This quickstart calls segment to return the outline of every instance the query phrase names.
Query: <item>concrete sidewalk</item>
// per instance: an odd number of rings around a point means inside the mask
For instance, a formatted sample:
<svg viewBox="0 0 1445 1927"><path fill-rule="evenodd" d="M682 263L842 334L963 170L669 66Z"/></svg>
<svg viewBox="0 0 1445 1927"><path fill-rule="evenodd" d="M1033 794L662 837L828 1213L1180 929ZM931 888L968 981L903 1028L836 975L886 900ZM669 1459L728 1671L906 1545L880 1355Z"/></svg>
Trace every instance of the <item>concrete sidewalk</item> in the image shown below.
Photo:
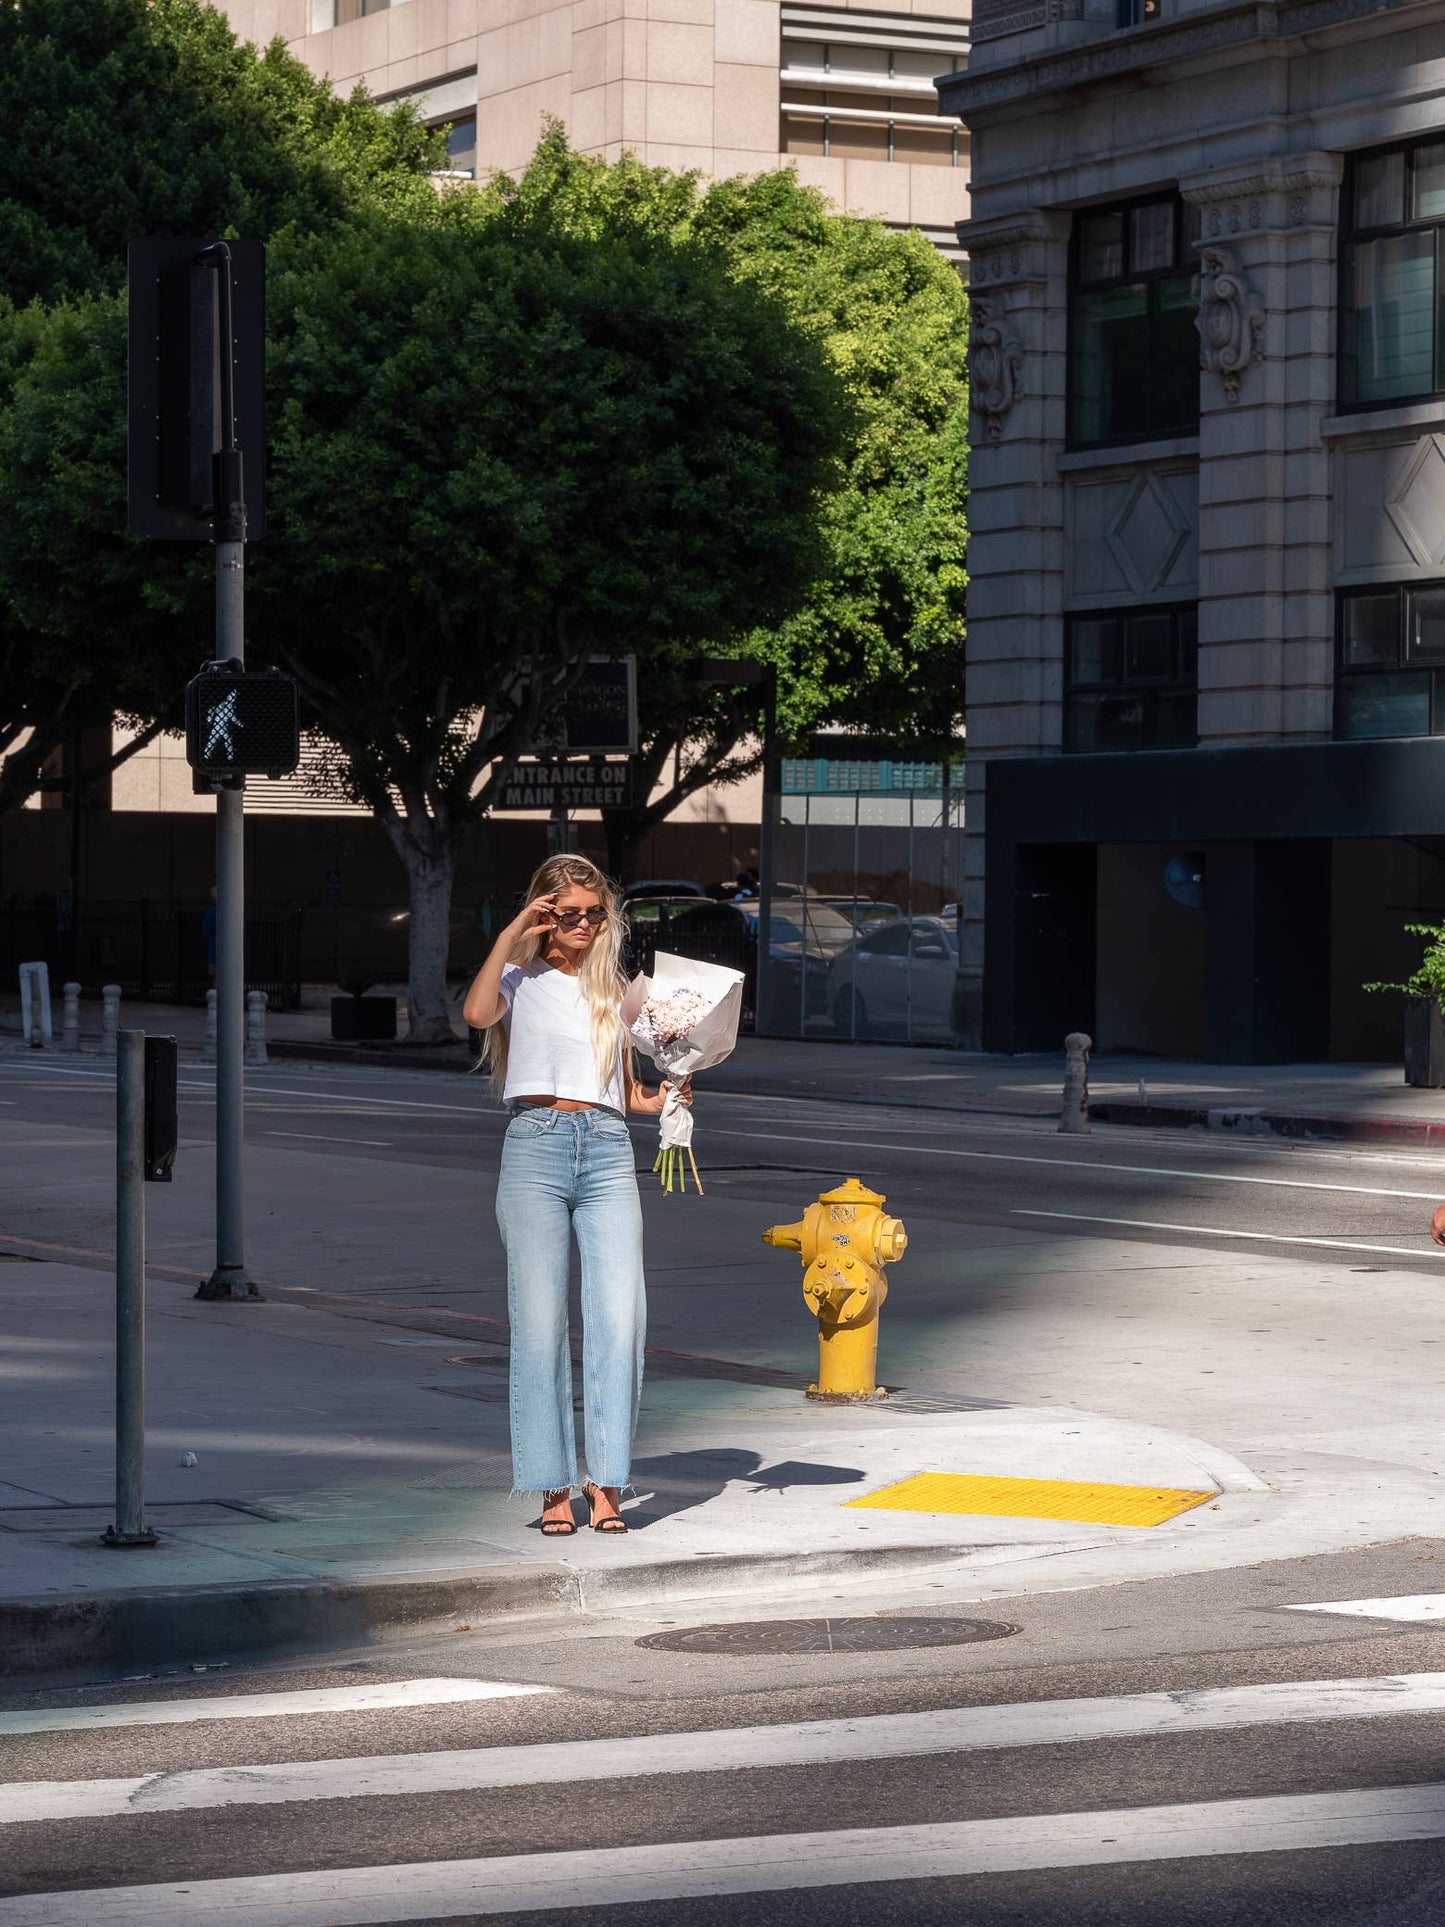
<svg viewBox="0 0 1445 1927"><path fill-rule="evenodd" d="M1357 1141L1445 1144L1445 1093L1407 1087L1400 1065L1330 1065L1234 1066L1100 1054L1091 1061L1091 1116L1109 1123L1177 1126ZM907 1108L1016 1117L1057 1117L1061 1107L1063 1054L1005 1057L900 1044L742 1037L731 1060L706 1075L711 1091L840 1102L880 1102ZM464 1042L427 1050L397 1045L339 1046L330 1042L329 990L311 986L301 1011L270 1013L268 1031L272 1056L380 1067L469 1071L472 1059ZM203 1009L127 1001L122 1021L155 1032L177 1035L184 1055L198 1057L205 1037ZM0 995L0 1050L20 1051L18 1000ZM82 1051L93 1058L99 1049L99 1006L93 998L82 1006Z"/></svg>
<svg viewBox="0 0 1445 1927"><path fill-rule="evenodd" d="M331 1646L511 1616L670 1600L720 1600L896 1576L965 1593L995 1566L1010 1566L1010 1582L1071 1555L1086 1562L1061 1583L1087 1583L1095 1570L1151 1572L1240 1559L1231 1546L1273 1496L1237 1459L1174 1431L1084 1413L906 1393L879 1409L811 1405L785 1372L663 1351L650 1354L628 1535L543 1539L535 1501L508 1497L505 1331L492 1318L281 1290L259 1306L199 1305L179 1283L151 1280L148 1342L149 1494L156 1549L110 1549L99 1544L112 1493L111 1280L107 1273L58 1263L4 1265L8 1362L0 1441L0 1675L197 1661L281 1644ZM1210 1496L1163 1525L1145 1528L1046 1518L856 1508L846 1502L930 1470L1182 1489Z"/></svg>

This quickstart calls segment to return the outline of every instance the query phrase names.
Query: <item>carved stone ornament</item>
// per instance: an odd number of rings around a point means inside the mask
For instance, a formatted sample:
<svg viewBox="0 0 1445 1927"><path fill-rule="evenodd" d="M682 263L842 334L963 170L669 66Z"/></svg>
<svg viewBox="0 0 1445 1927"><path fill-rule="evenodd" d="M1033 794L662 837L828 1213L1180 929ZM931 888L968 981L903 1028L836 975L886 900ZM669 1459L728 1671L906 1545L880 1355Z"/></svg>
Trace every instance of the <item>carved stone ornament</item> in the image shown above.
<svg viewBox="0 0 1445 1927"><path fill-rule="evenodd" d="M1000 300L974 295L972 303L972 330L968 357L971 403L983 418L987 439L996 442L1001 438L1004 423L1021 391L1020 376L1024 358L1023 346L1009 328L1006 312Z"/></svg>
<svg viewBox="0 0 1445 1927"><path fill-rule="evenodd" d="M1227 402L1237 404L1244 372L1265 357L1262 342L1265 309L1240 274L1228 249L1206 245L1200 249L1200 271L1194 289L1198 302L1196 325L1201 341L1201 368L1220 374Z"/></svg>

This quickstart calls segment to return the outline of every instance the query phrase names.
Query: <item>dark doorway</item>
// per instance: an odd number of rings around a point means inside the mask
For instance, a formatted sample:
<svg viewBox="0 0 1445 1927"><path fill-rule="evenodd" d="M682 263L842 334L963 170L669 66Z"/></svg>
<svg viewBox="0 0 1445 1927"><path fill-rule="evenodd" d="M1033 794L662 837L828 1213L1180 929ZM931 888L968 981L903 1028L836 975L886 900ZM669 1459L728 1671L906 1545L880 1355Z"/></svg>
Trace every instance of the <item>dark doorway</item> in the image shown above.
<svg viewBox="0 0 1445 1927"><path fill-rule="evenodd" d="M1093 844L1022 845L1017 852L1015 929L1016 947L1014 1050L1060 1050L1066 1034L1078 1030L1093 1032L1095 1017L1097 858Z"/></svg>

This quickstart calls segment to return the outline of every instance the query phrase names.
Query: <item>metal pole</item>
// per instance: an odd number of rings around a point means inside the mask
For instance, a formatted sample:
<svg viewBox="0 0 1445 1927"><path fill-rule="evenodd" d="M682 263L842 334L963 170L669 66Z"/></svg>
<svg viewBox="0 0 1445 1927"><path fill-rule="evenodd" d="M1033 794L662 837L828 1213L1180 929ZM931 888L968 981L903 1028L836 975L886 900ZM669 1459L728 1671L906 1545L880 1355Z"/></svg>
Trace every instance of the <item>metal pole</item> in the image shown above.
<svg viewBox="0 0 1445 1927"><path fill-rule="evenodd" d="M217 791L216 891L217 1067L216 1267L196 1295L205 1299L258 1299L262 1296L246 1272L244 1247L243 1146L244 1124L244 776L236 776ZM235 444L234 353L230 250L223 241L201 251L218 275L217 328L221 442L213 462L213 505L216 565L216 658L240 668L244 663L244 590L246 515L242 453Z"/></svg>
<svg viewBox="0 0 1445 1927"><path fill-rule="evenodd" d="M773 899L774 829L772 814L779 788L776 748L777 714L777 671L774 663L764 665L763 775L759 849L758 931L754 1009L754 1028L757 1035L769 1035L768 982L771 965L771 926Z"/></svg>
<svg viewBox="0 0 1445 1927"><path fill-rule="evenodd" d="M106 1544L121 1546L154 1546L157 1537L144 1520L145 1206L144 1189L145 1033L125 1028L117 1037L116 1409L116 1520L103 1536Z"/></svg>

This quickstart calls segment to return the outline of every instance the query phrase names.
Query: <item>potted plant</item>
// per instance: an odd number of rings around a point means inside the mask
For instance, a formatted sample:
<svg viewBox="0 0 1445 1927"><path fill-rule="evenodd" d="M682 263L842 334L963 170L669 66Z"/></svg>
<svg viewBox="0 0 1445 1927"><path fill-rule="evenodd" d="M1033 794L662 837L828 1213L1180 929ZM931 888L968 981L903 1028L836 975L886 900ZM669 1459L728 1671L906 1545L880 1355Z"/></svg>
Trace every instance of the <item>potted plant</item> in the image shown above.
<svg viewBox="0 0 1445 1927"><path fill-rule="evenodd" d="M1402 983L1369 983L1363 986L1368 991L1390 991L1405 995L1404 1073L1407 1085L1431 1088L1445 1088L1445 1021L1442 1017L1442 1002L1445 998L1445 925L1414 924L1405 926L1406 933L1426 940L1424 952L1417 969Z"/></svg>

